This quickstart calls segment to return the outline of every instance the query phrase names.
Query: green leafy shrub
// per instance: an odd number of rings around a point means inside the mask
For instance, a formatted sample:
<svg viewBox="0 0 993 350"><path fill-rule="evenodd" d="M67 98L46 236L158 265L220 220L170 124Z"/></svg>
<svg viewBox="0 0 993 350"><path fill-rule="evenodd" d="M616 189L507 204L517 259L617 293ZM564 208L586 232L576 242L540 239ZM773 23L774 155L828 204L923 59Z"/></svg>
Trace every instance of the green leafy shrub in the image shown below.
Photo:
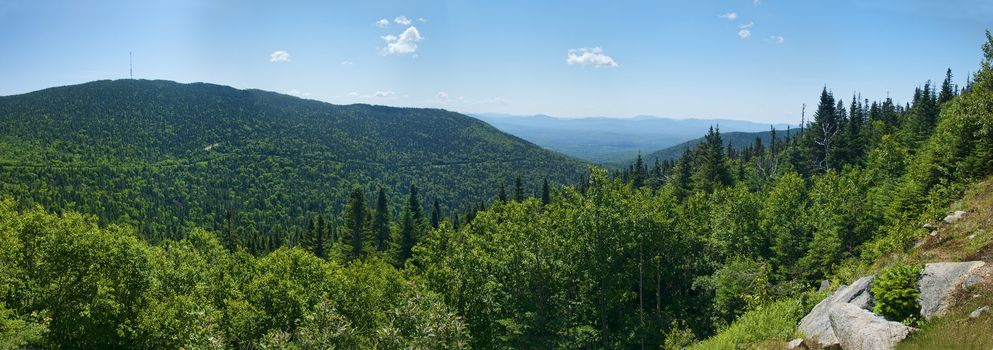
<svg viewBox="0 0 993 350"><path fill-rule="evenodd" d="M920 293L917 284L922 269L921 265L894 265L882 271L873 282L871 290L874 296L875 304L873 311L889 320L913 323L919 315L920 306L918 300Z"/></svg>

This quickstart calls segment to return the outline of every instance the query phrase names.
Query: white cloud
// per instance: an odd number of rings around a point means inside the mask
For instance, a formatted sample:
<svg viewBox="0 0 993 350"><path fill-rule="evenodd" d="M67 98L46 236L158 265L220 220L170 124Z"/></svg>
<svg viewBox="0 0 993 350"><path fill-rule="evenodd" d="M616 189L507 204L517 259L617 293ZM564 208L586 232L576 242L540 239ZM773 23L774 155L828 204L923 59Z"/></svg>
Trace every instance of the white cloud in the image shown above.
<svg viewBox="0 0 993 350"><path fill-rule="evenodd" d="M395 24L396 23L404 26L408 26L411 24L411 20L410 20L404 16L399 16L394 19Z"/></svg>
<svg viewBox="0 0 993 350"><path fill-rule="evenodd" d="M376 91L375 94L376 97L389 97L395 95L395 93L394 92L390 90L385 90L387 91Z"/></svg>
<svg viewBox="0 0 993 350"><path fill-rule="evenodd" d="M600 47L596 47L592 48L583 48L571 49L568 51L567 64L572 65L574 64L583 66L606 67L616 67L619 65L609 56L605 55Z"/></svg>
<svg viewBox="0 0 993 350"><path fill-rule="evenodd" d="M385 19L381 19L376 22L375 21L375 26L379 27L380 28L385 28L389 26L390 22L390 21L384 18Z"/></svg>
<svg viewBox="0 0 993 350"><path fill-rule="evenodd" d="M270 58L270 62L285 62L290 61L290 56L288 52L284 50L279 50L272 53L271 52Z"/></svg>
<svg viewBox="0 0 993 350"><path fill-rule="evenodd" d="M355 92L349 92L347 95L347 96L352 97L360 97L361 95L359 93Z"/></svg>
<svg viewBox="0 0 993 350"><path fill-rule="evenodd" d="M385 55L400 54L406 54L415 53L418 47L416 43L421 41L423 39L416 27L410 26L398 36L394 35L389 35L381 37L386 43L386 47L382 48Z"/></svg>
<svg viewBox="0 0 993 350"><path fill-rule="evenodd" d="M422 17L418 18L417 17L417 21L421 22L422 23L426 23L428 20Z"/></svg>
<svg viewBox="0 0 993 350"><path fill-rule="evenodd" d="M291 90L287 92L287 94L299 97L307 97L312 96L312 94L308 92L302 92L296 89L291 89Z"/></svg>
<svg viewBox="0 0 993 350"><path fill-rule="evenodd" d="M778 44L783 44L785 40L783 36L774 35L769 37L769 41Z"/></svg>
<svg viewBox="0 0 993 350"><path fill-rule="evenodd" d="M437 93L437 97L440 99L448 99L449 96L447 92L442 91Z"/></svg>
<svg viewBox="0 0 993 350"><path fill-rule="evenodd" d="M343 65L349 66L354 64L353 63L352 61L344 60L346 61L341 61L340 64Z"/></svg>
<svg viewBox="0 0 993 350"><path fill-rule="evenodd" d="M741 39L747 39L751 36L751 32L750 29L754 24L752 21L747 24L739 26L739 30L737 34Z"/></svg>
<svg viewBox="0 0 993 350"><path fill-rule="evenodd" d="M718 17L732 21L736 19L737 18L737 14L734 12L730 12L721 15Z"/></svg>

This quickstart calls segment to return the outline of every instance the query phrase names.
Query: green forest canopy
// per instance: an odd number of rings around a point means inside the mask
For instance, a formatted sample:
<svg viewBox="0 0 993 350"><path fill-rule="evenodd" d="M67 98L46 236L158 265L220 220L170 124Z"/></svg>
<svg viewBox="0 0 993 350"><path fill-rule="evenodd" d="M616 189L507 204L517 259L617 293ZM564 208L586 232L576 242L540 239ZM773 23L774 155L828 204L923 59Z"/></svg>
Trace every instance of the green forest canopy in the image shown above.
<svg viewBox="0 0 993 350"><path fill-rule="evenodd" d="M40 208L21 208L15 195L42 191L3 192L13 198L0 203L0 301L0 338L5 344L53 347L406 348L622 348L680 346L715 333L745 312L772 305L775 312L794 313L775 300L797 298L840 267L906 249L923 233L921 224L932 219L971 182L993 174L993 37L988 34L980 69L961 90L952 83L951 71L940 87L926 82L907 106L855 98L843 102L825 88L811 122L789 139L730 153L716 128L676 162L649 166L640 161L615 177L596 167L575 187L542 186L542 197L530 197L518 180L484 208L445 215L433 203L429 215L412 187L399 219L387 221L378 215L385 200L363 198L369 187L352 187L345 209L335 213L343 228L327 237L323 214L304 230L308 239L251 256L237 240L224 239L224 230L212 233L196 229L153 243L140 239L129 225L98 226L95 217L75 213L51 214ZM101 162L103 158L92 155L74 161ZM390 244L379 246L386 225ZM58 188L45 188L53 196Z"/></svg>

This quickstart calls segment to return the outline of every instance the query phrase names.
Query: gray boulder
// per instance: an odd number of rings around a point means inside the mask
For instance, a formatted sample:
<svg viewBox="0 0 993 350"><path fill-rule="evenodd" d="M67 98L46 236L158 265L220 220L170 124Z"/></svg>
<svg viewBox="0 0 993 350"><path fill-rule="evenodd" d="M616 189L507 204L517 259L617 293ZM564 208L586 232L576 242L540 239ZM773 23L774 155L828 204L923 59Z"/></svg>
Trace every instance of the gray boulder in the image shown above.
<svg viewBox="0 0 993 350"><path fill-rule="evenodd" d="M946 223L952 223L962 218L968 212L962 211L955 211L954 213L947 216L943 219Z"/></svg>
<svg viewBox="0 0 993 350"><path fill-rule="evenodd" d="M989 306L985 306L978 308L969 314L969 318L971 319L975 319L979 317L984 313L988 311L989 311Z"/></svg>
<svg viewBox="0 0 993 350"><path fill-rule="evenodd" d="M927 320L945 313L951 305L956 292L982 280L977 270L986 263L980 261L971 262L956 262L934 263L927 264L918 284L921 293L919 300L921 307L921 315Z"/></svg>
<svg viewBox="0 0 993 350"><path fill-rule="evenodd" d="M789 342L788 342L786 346L787 350L805 350L809 349L804 345L804 339L800 338L796 339L794 339Z"/></svg>
<svg viewBox="0 0 993 350"><path fill-rule="evenodd" d="M913 329L900 323L887 320L855 305L846 303L838 303L831 306L829 315L831 326L842 348L848 350L886 350L893 349L896 345L910 334Z"/></svg>
<svg viewBox="0 0 993 350"><path fill-rule="evenodd" d="M875 277L869 276L857 280L849 286L842 285L839 289L816 305L798 324L798 328L808 338L815 341L822 348L837 346L839 342L832 328L830 317L830 309L837 304L850 304L857 308L869 310L872 300L870 292L871 283Z"/></svg>

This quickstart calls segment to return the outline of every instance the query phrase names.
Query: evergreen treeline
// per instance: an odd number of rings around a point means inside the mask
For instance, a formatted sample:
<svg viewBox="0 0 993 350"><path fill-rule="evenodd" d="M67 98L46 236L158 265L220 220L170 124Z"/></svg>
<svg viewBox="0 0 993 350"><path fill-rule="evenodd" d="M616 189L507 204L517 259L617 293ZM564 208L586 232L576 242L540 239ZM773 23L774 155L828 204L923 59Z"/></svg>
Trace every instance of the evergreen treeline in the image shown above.
<svg viewBox="0 0 993 350"><path fill-rule="evenodd" d="M716 127L708 132L704 141L675 161L650 165L638 160L629 170L612 175L595 167L577 186L563 187L522 177L487 185L495 200L468 205L458 213L435 201L426 201L417 187L410 186L396 216L386 195L375 183L355 184L337 215L307 212L297 239L259 258L248 253L235 234L194 229L182 239L147 243L125 226L98 227L95 218L73 213L54 215L37 208L24 210L10 199L0 206L0 317L0 339L8 344L57 347L338 348L607 348L678 347L714 333L747 311L762 308L777 298L801 295L841 269L906 249L925 234L922 223L933 220L971 181L993 175L993 36L987 34L982 65L961 90L955 87L950 71L939 89L925 82L910 103L837 98L825 87L809 121L781 141L759 142L742 150L729 150Z"/></svg>

